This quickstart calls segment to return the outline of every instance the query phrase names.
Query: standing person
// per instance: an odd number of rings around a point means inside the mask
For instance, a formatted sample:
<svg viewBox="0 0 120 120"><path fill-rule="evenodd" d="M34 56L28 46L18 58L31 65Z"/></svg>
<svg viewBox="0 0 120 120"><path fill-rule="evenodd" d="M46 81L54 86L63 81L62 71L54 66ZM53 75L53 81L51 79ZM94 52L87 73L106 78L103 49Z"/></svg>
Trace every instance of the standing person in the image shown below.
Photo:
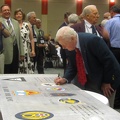
<svg viewBox="0 0 120 120"><path fill-rule="evenodd" d="M108 20L111 19L111 15L110 12L106 12L103 14L103 18Z"/></svg>
<svg viewBox="0 0 120 120"><path fill-rule="evenodd" d="M68 22L69 22L68 26L70 26L76 24L78 22L79 18L77 14L74 13L68 16Z"/></svg>
<svg viewBox="0 0 120 120"><path fill-rule="evenodd" d="M120 26L120 6L118 5L114 5L116 6L111 7L110 12L112 18L110 20L109 19L105 25L105 29L106 29L108 33L107 35L109 36L104 36L109 39L110 39L110 46L111 46L110 48L113 53L118 61L120 65L120 32L119 34ZM119 87L116 92L115 104L115 108L120 108L120 87Z"/></svg>
<svg viewBox="0 0 120 120"><path fill-rule="evenodd" d="M44 68L43 63L45 52L45 48L46 46L44 36L44 32L41 28L41 20L40 19L36 19L36 23L37 31L36 29L37 33L37 69L39 74L44 74Z"/></svg>
<svg viewBox="0 0 120 120"><path fill-rule="evenodd" d="M7 38L3 38L4 51L5 59L5 66L4 73L7 74L18 73L19 60L23 60L24 58L24 54L23 45L20 32L20 28L18 22L10 17L11 13L10 7L9 6L5 4L6 5L2 5L0 8L2 17L0 19L6 28L7 29L8 29L11 35L11 36Z"/></svg>
<svg viewBox="0 0 120 120"><path fill-rule="evenodd" d="M6 30L4 26L0 21L0 74L3 74L4 72L4 57L3 50L4 52L3 44L2 37L9 37L10 36L10 32L9 34L8 30Z"/></svg>
<svg viewBox="0 0 120 120"><path fill-rule="evenodd" d="M36 56L34 58L33 56L34 66L34 70L35 70L37 58L37 53L36 55L37 49L37 45L36 47L37 43L36 45L37 41L37 34L35 30L36 20L36 14L33 10L31 13L30 11L27 15L27 19L30 24L30 26L32 29L34 41L34 47Z"/></svg>
<svg viewBox="0 0 120 120"><path fill-rule="evenodd" d="M63 64L63 66L64 72L65 72L67 64L67 58L65 49L62 48L62 46L59 47L61 47L60 52ZM69 24L68 20L68 16L72 13L69 12L66 12L64 15L64 22L60 25L59 29L64 26L67 26Z"/></svg>
<svg viewBox="0 0 120 120"><path fill-rule="evenodd" d="M93 91L98 93L103 94L109 98L110 98L110 96L114 95L114 91L120 86L120 69L119 64L112 53L107 46L103 40L103 39L95 35L87 33L78 33L78 34L71 28L67 26L60 29L59 29L56 35L56 40L61 44L63 48L70 50L68 51L72 51L76 48L78 48L79 55L79 57L75 50L74 52L74 53L69 52L68 57L69 63L65 73L63 77L59 77L55 79L55 83L58 84L65 84L66 82L70 83L77 73L79 75L78 84L81 84L87 90ZM83 61L81 62L79 61L83 59ZM112 107L112 103L110 101L110 103ZM81 53L81 58L80 56ZM82 70L82 75L81 73Z"/></svg>
<svg viewBox="0 0 120 120"><path fill-rule="evenodd" d="M79 23L77 23L69 27L72 27L77 33L82 32L94 34L100 37L104 36L102 34L102 29L101 27L96 25L98 21L99 17L99 13L98 10L95 5L90 5L86 6L83 10L81 16L82 14L83 20ZM76 77L73 81L73 83L77 86L81 88L80 84L78 84L78 80L77 82Z"/></svg>
<svg viewBox="0 0 120 120"><path fill-rule="evenodd" d="M110 18L111 20L111 17L110 12L106 12L103 14L103 18L104 18L101 22L101 26L104 27L106 23Z"/></svg>
<svg viewBox="0 0 120 120"><path fill-rule="evenodd" d="M96 25L98 21L99 17L99 13L96 6L94 5L89 5L85 7L82 12L82 15L84 19L79 23L75 24L76 25L70 26L77 32L82 32L95 34L100 37L102 36L102 31L101 27L100 27Z"/></svg>
<svg viewBox="0 0 120 120"><path fill-rule="evenodd" d="M64 22L60 25L59 29L64 26L67 26L69 24L68 17L71 13L72 12L67 12L65 13L64 14Z"/></svg>
<svg viewBox="0 0 120 120"><path fill-rule="evenodd" d="M34 42L32 30L29 24L30 23L24 22L25 18L25 15L23 11L21 10L23 9L17 9L16 11L15 9L14 16L14 17L19 23L21 34L23 44L24 50L24 56L25 56L23 61L20 61L19 66L19 73L21 73L26 74L24 73L30 74L34 73L34 65L32 57L36 56L35 55L34 46Z"/></svg>

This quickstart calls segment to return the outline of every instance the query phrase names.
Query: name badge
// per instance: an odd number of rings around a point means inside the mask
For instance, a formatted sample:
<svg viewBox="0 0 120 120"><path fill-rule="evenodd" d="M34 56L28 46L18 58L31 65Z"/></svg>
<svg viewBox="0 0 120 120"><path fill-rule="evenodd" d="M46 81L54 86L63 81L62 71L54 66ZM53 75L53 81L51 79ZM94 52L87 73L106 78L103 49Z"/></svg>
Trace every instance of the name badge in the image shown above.
<svg viewBox="0 0 120 120"><path fill-rule="evenodd" d="M46 42L43 40L39 41L43 44Z"/></svg>

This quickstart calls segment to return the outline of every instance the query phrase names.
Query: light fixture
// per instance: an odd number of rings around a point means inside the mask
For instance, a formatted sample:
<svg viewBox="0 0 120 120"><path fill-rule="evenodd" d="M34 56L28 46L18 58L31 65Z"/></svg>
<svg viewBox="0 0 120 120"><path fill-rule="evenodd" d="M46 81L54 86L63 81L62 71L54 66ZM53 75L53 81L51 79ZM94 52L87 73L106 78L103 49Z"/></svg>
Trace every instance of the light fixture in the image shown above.
<svg viewBox="0 0 120 120"><path fill-rule="evenodd" d="M111 3L114 3L116 1L114 0L110 0Z"/></svg>
<svg viewBox="0 0 120 120"><path fill-rule="evenodd" d="M109 0L109 11L111 7L115 5L115 0Z"/></svg>

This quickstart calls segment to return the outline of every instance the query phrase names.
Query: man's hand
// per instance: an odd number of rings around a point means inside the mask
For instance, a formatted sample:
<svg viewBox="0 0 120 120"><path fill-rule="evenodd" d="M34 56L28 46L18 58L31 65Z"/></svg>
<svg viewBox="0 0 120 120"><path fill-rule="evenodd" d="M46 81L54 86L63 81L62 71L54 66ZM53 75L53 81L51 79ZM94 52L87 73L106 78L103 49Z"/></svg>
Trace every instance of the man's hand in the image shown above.
<svg viewBox="0 0 120 120"><path fill-rule="evenodd" d="M103 93L106 97L110 97L114 91L114 90L111 86L110 84L105 84L104 82L104 85L103 83L101 88L103 92Z"/></svg>
<svg viewBox="0 0 120 120"><path fill-rule="evenodd" d="M67 82L65 78L58 77L54 80L55 84L60 85L62 85L66 83Z"/></svg>
<svg viewBox="0 0 120 120"><path fill-rule="evenodd" d="M20 57L20 61L23 61L24 60L24 56L21 55Z"/></svg>
<svg viewBox="0 0 120 120"><path fill-rule="evenodd" d="M35 57L35 52L33 51L31 52L30 53L30 57Z"/></svg>

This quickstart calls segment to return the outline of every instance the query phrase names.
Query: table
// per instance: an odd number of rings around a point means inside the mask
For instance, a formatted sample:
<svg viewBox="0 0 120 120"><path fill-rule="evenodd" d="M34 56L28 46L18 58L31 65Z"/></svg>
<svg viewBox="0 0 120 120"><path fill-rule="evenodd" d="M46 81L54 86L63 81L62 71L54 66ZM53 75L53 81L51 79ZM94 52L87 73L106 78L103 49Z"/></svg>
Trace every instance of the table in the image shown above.
<svg viewBox="0 0 120 120"><path fill-rule="evenodd" d="M108 98L100 94L90 91L84 90L86 92L94 97L106 105L110 106L109 103L109 102Z"/></svg>
<svg viewBox="0 0 120 120"><path fill-rule="evenodd" d="M72 84L66 84L61 86L57 85L54 84L54 78L58 75L45 75L39 74L27 75L19 74L17 75L1 75L0 78L0 108L3 120L120 120L120 113L119 113L113 109L106 105L105 105L101 102L82 90Z"/></svg>

